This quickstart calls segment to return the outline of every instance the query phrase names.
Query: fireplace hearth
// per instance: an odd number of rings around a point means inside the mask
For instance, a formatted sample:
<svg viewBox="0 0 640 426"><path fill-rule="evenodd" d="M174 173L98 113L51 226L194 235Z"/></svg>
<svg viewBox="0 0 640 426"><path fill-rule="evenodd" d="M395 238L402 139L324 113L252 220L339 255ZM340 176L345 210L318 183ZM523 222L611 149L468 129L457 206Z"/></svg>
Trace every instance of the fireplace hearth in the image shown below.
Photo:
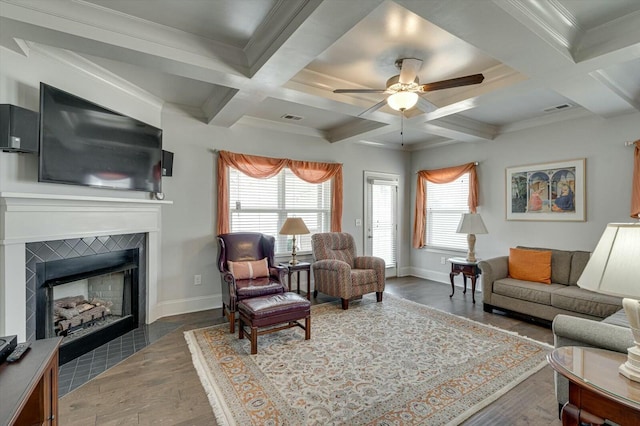
<svg viewBox="0 0 640 426"><path fill-rule="evenodd" d="M51 261L36 264L36 338L40 339L58 336L64 337L60 349L60 364L63 364L116 338L139 326L139 248L131 249Z"/></svg>

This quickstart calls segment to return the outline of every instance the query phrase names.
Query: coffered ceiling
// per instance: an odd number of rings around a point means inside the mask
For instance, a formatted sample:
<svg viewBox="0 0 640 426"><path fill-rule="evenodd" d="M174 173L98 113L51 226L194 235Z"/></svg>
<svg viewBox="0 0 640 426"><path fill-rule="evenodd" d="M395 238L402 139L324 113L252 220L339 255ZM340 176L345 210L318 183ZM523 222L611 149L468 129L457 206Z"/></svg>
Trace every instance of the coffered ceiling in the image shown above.
<svg viewBox="0 0 640 426"><path fill-rule="evenodd" d="M92 63L124 79L165 102L174 103L210 125L229 127L240 124L273 128L322 138L329 143L364 143L411 150L454 143L480 143L494 139L498 134L584 116L607 118L640 110L640 0L119 0L0 0L0 44L27 56L31 49L68 51L82 63ZM363 114L368 108L385 99L386 94L335 94L334 88L384 88L387 79L399 73L394 63L399 58L417 58L423 61L418 73L421 84L478 73L486 77L481 84L426 93L417 108L406 111L404 119L388 106Z"/></svg>

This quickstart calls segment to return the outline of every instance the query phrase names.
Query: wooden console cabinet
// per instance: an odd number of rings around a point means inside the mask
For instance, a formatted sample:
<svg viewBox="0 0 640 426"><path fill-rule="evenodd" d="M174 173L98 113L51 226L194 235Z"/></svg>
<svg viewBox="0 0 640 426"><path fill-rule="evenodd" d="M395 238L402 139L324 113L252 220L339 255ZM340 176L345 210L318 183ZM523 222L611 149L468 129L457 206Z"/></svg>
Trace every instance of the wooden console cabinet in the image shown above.
<svg viewBox="0 0 640 426"><path fill-rule="evenodd" d="M3 362L0 366L0 425L20 426L27 425L50 425L54 426L58 424L58 349L62 338L41 339L32 342L31 347L18 362L12 363Z"/></svg>

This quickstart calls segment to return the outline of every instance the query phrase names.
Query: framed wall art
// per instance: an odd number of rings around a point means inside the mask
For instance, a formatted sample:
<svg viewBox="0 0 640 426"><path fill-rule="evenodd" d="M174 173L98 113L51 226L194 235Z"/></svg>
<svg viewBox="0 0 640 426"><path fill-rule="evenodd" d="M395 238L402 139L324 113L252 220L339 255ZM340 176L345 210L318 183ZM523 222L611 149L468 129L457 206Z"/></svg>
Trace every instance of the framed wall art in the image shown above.
<svg viewBox="0 0 640 426"><path fill-rule="evenodd" d="M586 221L585 184L585 158L549 163L510 167L506 168L506 220L547 221Z"/></svg>

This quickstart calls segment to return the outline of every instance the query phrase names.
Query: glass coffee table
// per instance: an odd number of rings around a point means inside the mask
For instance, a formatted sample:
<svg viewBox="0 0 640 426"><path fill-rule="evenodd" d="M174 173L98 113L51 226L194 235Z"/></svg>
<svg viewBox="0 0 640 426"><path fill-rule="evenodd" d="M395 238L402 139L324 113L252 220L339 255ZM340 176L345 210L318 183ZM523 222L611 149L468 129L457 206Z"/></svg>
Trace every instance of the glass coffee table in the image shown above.
<svg viewBox="0 0 640 426"><path fill-rule="evenodd" d="M563 425L576 424L578 419L598 424L597 417L601 420L609 420L622 425L640 425L640 382L632 381L618 373L618 367L625 362L627 358L626 354L600 349L570 346L557 348L547 356L548 363L560 374L566 377L569 381L569 401L563 408L562 417Z"/></svg>

